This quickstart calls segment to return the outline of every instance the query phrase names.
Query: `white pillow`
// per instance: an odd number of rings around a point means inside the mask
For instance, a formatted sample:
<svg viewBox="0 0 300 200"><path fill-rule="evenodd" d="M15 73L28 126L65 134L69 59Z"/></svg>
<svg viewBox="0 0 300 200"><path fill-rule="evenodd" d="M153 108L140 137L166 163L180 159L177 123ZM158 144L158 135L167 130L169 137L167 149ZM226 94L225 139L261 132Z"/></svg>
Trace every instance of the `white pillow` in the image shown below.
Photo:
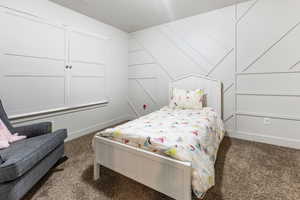
<svg viewBox="0 0 300 200"><path fill-rule="evenodd" d="M202 89L192 90L187 90L175 88L173 88L172 91L172 95L169 107L175 109L175 108L182 109L203 109L204 105L204 97L205 95L203 90Z"/></svg>

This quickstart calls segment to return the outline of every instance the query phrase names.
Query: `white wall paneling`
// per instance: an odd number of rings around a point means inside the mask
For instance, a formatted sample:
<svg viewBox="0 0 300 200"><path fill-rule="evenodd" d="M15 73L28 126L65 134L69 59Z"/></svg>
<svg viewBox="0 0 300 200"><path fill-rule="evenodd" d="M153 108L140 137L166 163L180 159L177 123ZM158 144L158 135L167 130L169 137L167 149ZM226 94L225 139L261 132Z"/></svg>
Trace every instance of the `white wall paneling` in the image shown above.
<svg viewBox="0 0 300 200"><path fill-rule="evenodd" d="M300 6L300 2L296 0L289 0L285 1L281 0L275 2L271 0L259 0L252 8L243 19L239 21L238 26L238 43L237 43L239 51L238 52L238 61L239 71L243 71L255 64L258 60L263 59L268 59L265 56L268 52L273 50L275 48L281 43L291 36L292 32L296 29L299 24L300 17L300 13L298 11ZM284 56L280 56L280 58L284 58ZM287 69L291 66L286 66Z"/></svg>
<svg viewBox="0 0 300 200"><path fill-rule="evenodd" d="M30 56L40 58L46 58L60 60L65 60L65 30L62 25L58 25L49 21L42 20L42 19L14 11L9 10L1 7L1 26L6 28L1 30L1 46L3 49L5 54L11 55L11 54L15 55Z"/></svg>
<svg viewBox="0 0 300 200"><path fill-rule="evenodd" d="M232 115L230 116L226 119L224 121L225 126L227 133L228 136L228 133L234 133L235 129L235 117L236 116Z"/></svg>
<svg viewBox="0 0 300 200"><path fill-rule="evenodd" d="M235 92L233 87L230 88L230 89L226 91L223 95L223 105L224 103L223 107L224 117L225 120L231 117L235 112L235 103L234 105Z"/></svg>
<svg viewBox="0 0 300 200"><path fill-rule="evenodd" d="M244 17L246 16L249 11L250 13L250 11L255 5L259 0L252 0L248 1L244 3L240 3L236 5L236 20L239 21Z"/></svg>
<svg viewBox="0 0 300 200"><path fill-rule="evenodd" d="M1 26L6 28L0 33L1 43L1 65L3 65L1 84L11 86L4 89L1 94L4 101L7 102L7 111L10 117L19 116L25 117L27 114L40 113L67 108L76 107L80 105L107 101L106 93L105 74L107 46L106 42L107 38L82 32L71 30L65 26L56 24L50 21L9 9L1 8Z"/></svg>
<svg viewBox="0 0 300 200"><path fill-rule="evenodd" d="M223 9L177 21L148 29L132 33L129 45L129 57L133 57L136 51L142 52L152 58L153 64L147 64L146 55L140 62L139 66L133 66L129 65L129 78L132 75L141 77L150 76L156 77L155 83L156 89L155 93L150 90L152 96L157 102L158 107L162 107L168 103L167 95L169 83L179 78L193 74L212 77L214 79L222 80L224 83L224 100L226 103L224 117L231 118L234 112L232 99L234 98L234 89L233 91L235 58L234 45L234 7L228 7ZM135 93L144 97L129 97L131 102L136 101L139 107L152 98L141 94L135 87L129 85L129 93ZM151 112L149 111L140 114L145 114ZM150 73L155 70L156 74ZM140 80L142 84L144 80ZM136 110L140 109L135 107Z"/></svg>
<svg viewBox="0 0 300 200"><path fill-rule="evenodd" d="M273 97L275 96L248 95L238 95L238 104L237 106L238 112L251 113L261 113L265 114L268 113L269 115L276 116L292 116L300 119L300 115L299 98L300 96L279 96ZM284 105L288 105L289 106L284 106Z"/></svg>
<svg viewBox="0 0 300 200"><path fill-rule="evenodd" d="M160 31L155 28L141 33L142 36L138 35L137 40L145 46L147 50L153 57L156 61L156 63L159 63L170 75L172 79L175 79L190 71L196 73L201 72L201 69L192 61L179 49L164 35ZM178 70L172 70L173 67ZM155 40L155 42L152 41Z"/></svg>
<svg viewBox="0 0 300 200"><path fill-rule="evenodd" d="M266 138L262 142L272 143L287 146L291 145L291 147L298 147L300 139L300 135L295 133L295 131L299 130L300 122L299 120L280 119L274 118L271 119L271 124L266 126L263 122L263 117L259 116L238 115L237 120L237 133L245 133L249 135L258 135L262 138ZM268 142L268 137L270 139Z"/></svg>
<svg viewBox="0 0 300 200"><path fill-rule="evenodd" d="M176 32L175 32L171 26L162 26L164 27L160 27L159 32L170 42L185 56L191 60L199 69L202 73L208 73L209 70L213 64L211 64L209 60L203 55L200 52L193 48L193 46L183 39L180 39L183 37Z"/></svg>
<svg viewBox="0 0 300 200"><path fill-rule="evenodd" d="M0 91L0 96L10 117L25 113L31 116L19 118L12 120L14 125L30 124L45 121L53 122L54 130L60 128L67 128L69 132L69 140L85 134L90 133L130 118L129 108L126 100L128 83L127 73L128 57L128 34L70 10L45 0L28 0L24 1L12 0L2 0L0 4L0 24L2 28L0 34L0 83L3 87ZM64 68L68 65L72 66L71 70ZM109 101L109 104L98 104L100 103Z"/></svg>
<svg viewBox="0 0 300 200"><path fill-rule="evenodd" d="M300 92L300 86L299 82L300 78L300 73L297 73L292 72L288 73L277 73L249 74L239 74L237 80L237 86L238 92L245 93L268 94L299 94Z"/></svg>
<svg viewBox="0 0 300 200"><path fill-rule="evenodd" d="M7 109L9 116L13 115L33 112L62 107L65 105L65 71L64 67L66 63L65 56L65 30L63 26L57 25L31 16L1 8L0 11L0 26L4 27L0 33L1 43L1 75L0 84L10 86L1 88L1 98L7 102Z"/></svg>
<svg viewBox="0 0 300 200"><path fill-rule="evenodd" d="M102 64L106 62L107 50L107 42L108 38L105 36L85 32L71 29L70 31L69 29L70 55L70 60L74 62L79 61L79 62L98 63Z"/></svg>
<svg viewBox="0 0 300 200"><path fill-rule="evenodd" d="M257 0L242 4L237 6L237 10L240 16L237 21L236 30L237 34L236 41L237 51L236 62L237 66L236 81L236 130L230 133L231 136L295 148L300 148L300 144L298 131L300 127L299 121L300 114L296 106L300 100L299 96L300 89L298 85L300 78L299 73L295 67L299 61L300 57L296 53L299 48L297 44L300 38L298 33L300 16L297 11L300 7L299 0L283 1ZM264 123L267 118L271 123ZM244 9L244 14L239 13Z"/></svg>
<svg viewBox="0 0 300 200"><path fill-rule="evenodd" d="M299 41L300 3L296 0L253 0L232 6L165 24L133 33L131 35L129 57L133 57L133 52L142 51L144 55L148 54L154 64L148 65L146 58L142 58L138 67L129 67L130 74L147 75L150 67L157 70L157 92L151 96L157 99L159 107L166 105L167 101L163 99L165 89L171 81L181 76L189 74L195 74L205 75L223 81L224 119L229 136L245 139L265 142L289 147L300 148L299 135L300 123L299 125L300 112L297 108L300 100L300 72ZM131 97L129 101L138 101L140 106L146 101L150 101L150 97L145 96L137 98ZM271 119L271 125L263 124L266 117ZM136 89L129 87L130 92Z"/></svg>
<svg viewBox="0 0 300 200"><path fill-rule="evenodd" d="M139 50L141 51L135 51L130 53L129 62L129 66L133 66L149 64L153 64L154 62L151 56L148 55L147 52L143 51Z"/></svg>
<svg viewBox="0 0 300 200"><path fill-rule="evenodd" d="M135 111L140 115L144 115L148 113L152 112L158 109L158 105L154 97L155 96L150 93L150 90L149 90L141 84L145 81L151 84L147 84L153 87L154 85L155 87L156 77L150 77L144 78L142 77L137 79L135 78L130 78L129 81L129 89L130 87L129 94L129 99L131 104L135 107ZM147 107L146 110L144 109L144 105L148 106Z"/></svg>
<svg viewBox="0 0 300 200"><path fill-rule="evenodd" d="M144 64L140 66L133 66L129 67L128 71L129 77L130 78L148 77L157 77L157 68L155 64Z"/></svg>
<svg viewBox="0 0 300 200"><path fill-rule="evenodd" d="M70 73L69 92L70 105L76 105L84 103L87 104L91 102L101 102L107 101L106 71L107 63L107 42L108 38L98 35L87 33L80 31L68 30L69 40L69 63L71 67Z"/></svg>
<svg viewBox="0 0 300 200"><path fill-rule="evenodd" d="M232 86L234 78L234 72L235 74L234 67L233 67L235 62L234 58L234 52L232 51L230 51L228 55L227 53L227 57L224 57L224 61L221 62L212 69L208 75L215 78L215 79L222 80L224 89L224 92L230 88Z"/></svg>

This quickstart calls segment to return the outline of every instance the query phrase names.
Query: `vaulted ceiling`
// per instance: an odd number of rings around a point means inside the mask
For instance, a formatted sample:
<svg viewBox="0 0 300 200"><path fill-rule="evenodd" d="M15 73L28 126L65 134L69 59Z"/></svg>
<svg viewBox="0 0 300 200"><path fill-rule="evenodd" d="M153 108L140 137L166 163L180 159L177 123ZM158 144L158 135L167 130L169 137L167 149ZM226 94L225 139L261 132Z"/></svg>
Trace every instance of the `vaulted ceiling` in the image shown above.
<svg viewBox="0 0 300 200"><path fill-rule="evenodd" d="M127 32L132 32L153 26L161 24L183 18L231 5L237 2L245 1L247 0L51 0L51 1L74 10L103 22L109 24Z"/></svg>

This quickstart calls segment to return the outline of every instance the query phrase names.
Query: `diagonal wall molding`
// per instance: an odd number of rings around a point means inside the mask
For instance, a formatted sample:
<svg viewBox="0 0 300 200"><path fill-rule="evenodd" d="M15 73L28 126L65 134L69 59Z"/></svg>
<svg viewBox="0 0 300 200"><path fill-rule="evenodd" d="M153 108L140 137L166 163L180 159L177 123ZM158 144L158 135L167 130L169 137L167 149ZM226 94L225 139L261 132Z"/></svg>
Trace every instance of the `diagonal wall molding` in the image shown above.
<svg viewBox="0 0 300 200"><path fill-rule="evenodd" d="M227 60L225 59L234 52L234 48L233 48L222 58L221 59L207 74L206 76L210 76L214 71L215 70L225 61L223 60Z"/></svg>
<svg viewBox="0 0 300 200"><path fill-rule="evenodd" d="M160 65L160 73L167 72L165 76L157 77L158 91L157 95L162 95L162 98L151 92L152 99L149 95L145 97L149 102L157 99L157 104L165 105L168 98L168 90L170 81L180 80L194 75L200 72L197 76L201 76L201 70L196 70L197 65L206 68L205 77L217 77L227 83L223 89L224 106L226 129L231 131L229 136L252 139L243 133L254 133L257 138L263 137L262 133L269 137L279 137L291 141L300 140L298 132L300 126L299 109L297 109L297 101L300 97L299 88L297 84L300 62L297 52L297 43L300 39L297 28L300 24L297 20L300 16L297 12L297 8L300 4L298 0L280 1L264 0L253 0L247 4L234 6L214 13L221 16L208 15L214 23L204 17L196 16L188 21L170 23L148 30L144 30L131 35L139 39L141 44L158 64L160 59L166 66ZM268 21L268 29L276 31L273 35L259 35L258 28L263 28L263 24L258 20ZM272 6L276 7L276 13L286 13L289 17L282 17L278 24L276 16L272 22ZM182 56L182 61L180 65L167 53L163 50L170 51L175 55ZM280 109L281 114L272 113L272 109L283 103L289 109ZM267 127L263 124L263 118L270 118L273 124ZM239 32L239 28L247 27L248 20L253 24L249 30ZM245 56L245 61L239 55L239 44L244 45L240 50ZM205 40L211 36L208 32L217 37L210 41ZM166 54L166 58L160 56L155 50ZM237 39L250 37L249 41L241 41ZM289 44L294 44L290 48L293 54L288 54ZM240 112L246 105L249 112ZM217 46L223 43L229 45L223 46L225 50ZM261 45L256 41L256 37L262 41ZM159 59L158 61L152 56L151 52ZM258 68L263 65L270 66L265 68ZM281 87L272 84L276 81ZM286 61L276 62L280 59L286 59ZM250 57L246 57L248 48ZM202 29L209 29L201 34ZM163 37L157 32L161 32L166 37ZM185 64L190 68L184 70ZM151 42L157 42L151 47ZM222 20L218 17L225 15ZM234 42L233 47L228 43ZM288 10L289 5L293 13ZM271 78L279 76L277 80ZM189 32L182 29L188 28ZM284 140L278 139L283 144ZM165 43L159 44L166 39ZM271 105L270 100L275 102ZM143 46L143 41L147 47ZM254 111L256 113L248 113Z"/></svg>
<svg viewBox="0 0 300 200"><path fill-rule="evenodd" d="M190 43L180 36L176 36L183 42L191 49L200 57L205 61L207 65L211 67L215 65L210 61L210 60L205 57L207 56L205 56L195 48ZM169 25L166 25L166 29L167 27L170 31L175 32Z"/></svg>
<svg viewBox="0 0 300 200"><path fill-rule="evenodd" d="M143 85L138 79L135 80L136 82L140 87L152 101L158 108L159 106L159 105L155 99L152 95Z"/></svg>
<svg viewBox="0 0 300 200"><path fill-rule="evenodd" d="M149 50L135 37L132 38L135 39L140 46L148 53L148 56L149 54L152 58L161 69L162 70L166 73L170 80L174 80L174 79L162 64L158 62Z"/></svg>
<svg viewBox="0 0 300 200"><path fill-rule="evenodd" d="M206 73L207 70L203 68L203 66L198 61L193 58L193 56L189 55L183 48L179 47L177 43L166 34L162 29L161 27L159 30L159 31L163 36L173 44L175 48L176 48L184 55L189 59L197 66L198 66L203 73ZM201 52L196 51L192 48L191 47L187 42L180 37L177 36L167 24L165 28L166 28L172 31L173 33L171 34L175 35L176 39L177 37L179 41L182 42L195 52L202 58L204 59L207 65L211 66L212 64L208 62L208 59L204 56L199 53Z"/></svg>
<svg viewBox="0 0 300 200"><path fill-rule="evenodd" d="M141 116L140 115L139 112L138 112L133 104L128 97L127 102L128 104L131 109L133 110L137 117Z"/></svg>
<svg viewBox="0 0 300 200"><path fill-rule="evenodd" d="M231 84L226 88L223 90L223 94L226 94L234 85L234 83Z"/></svg>
<svg viewBox="0 0 300 200"><path fill-rule="evenodd" d="M176 78L174 81L178 81L188 78L192 77L196 77L197 79L197 77L202 78L209 80L216 81L220 81L203 75L202 74L194 73L189 73L187 74L186 74Z"/></svg>
<svg viewBox="0 0 300 200"><path fill-rule="evenodd" d="M243 18L247 16L247 15L256 5L260 0L255 0L247 10L237 19L237 23L239 23Z"/></svg>
<svg viewBox="0 0 300 200"><path fill-rule="evenodd" d="M298 61L293 65L288 69L291 70L292 70L300 64L300 60Z"/></svg>
<svg viewBox="0 0 300 200"><path fill-rule="evenodd" d="M224 122L226 122L233 118L233 117L236 115L233 114L229 115L225 120L224 118Z"/></svg>
<svg viewBox="0 0 300 200"><path fill-rule="evenodd" d="M242 70L244 72L248 70L250 68L258 61L262 58L274 47L279 43L286 37L294 30L300 25L300 21L298 22L293 26L284 34L274 43L262 53L253 61L246 67Z"/></svg>

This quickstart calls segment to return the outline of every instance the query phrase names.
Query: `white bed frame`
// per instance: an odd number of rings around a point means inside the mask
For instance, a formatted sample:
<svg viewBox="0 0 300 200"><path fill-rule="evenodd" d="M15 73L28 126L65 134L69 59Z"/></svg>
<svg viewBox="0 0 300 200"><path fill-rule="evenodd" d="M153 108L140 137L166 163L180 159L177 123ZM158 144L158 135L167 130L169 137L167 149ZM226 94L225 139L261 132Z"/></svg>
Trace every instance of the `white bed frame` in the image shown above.
<svg viewBox="0 0 300 200"><path fill-rule="evenodd" d="M191 189L191 176L192 170L190 162L182 162L147 151L120 143L96 135L94 142L95 155L94 166L94 179L97 180L100 178L100 165L104 166L158 191L177 200L191 200L192 196ZM174 81L170 85L170 90L171 92L173 87L185 89L196 89L200 88L204 90L207 95L208 106L213 107L222 117L222 86L221 82L195 74L191 74L180 78Z"/></svg>

